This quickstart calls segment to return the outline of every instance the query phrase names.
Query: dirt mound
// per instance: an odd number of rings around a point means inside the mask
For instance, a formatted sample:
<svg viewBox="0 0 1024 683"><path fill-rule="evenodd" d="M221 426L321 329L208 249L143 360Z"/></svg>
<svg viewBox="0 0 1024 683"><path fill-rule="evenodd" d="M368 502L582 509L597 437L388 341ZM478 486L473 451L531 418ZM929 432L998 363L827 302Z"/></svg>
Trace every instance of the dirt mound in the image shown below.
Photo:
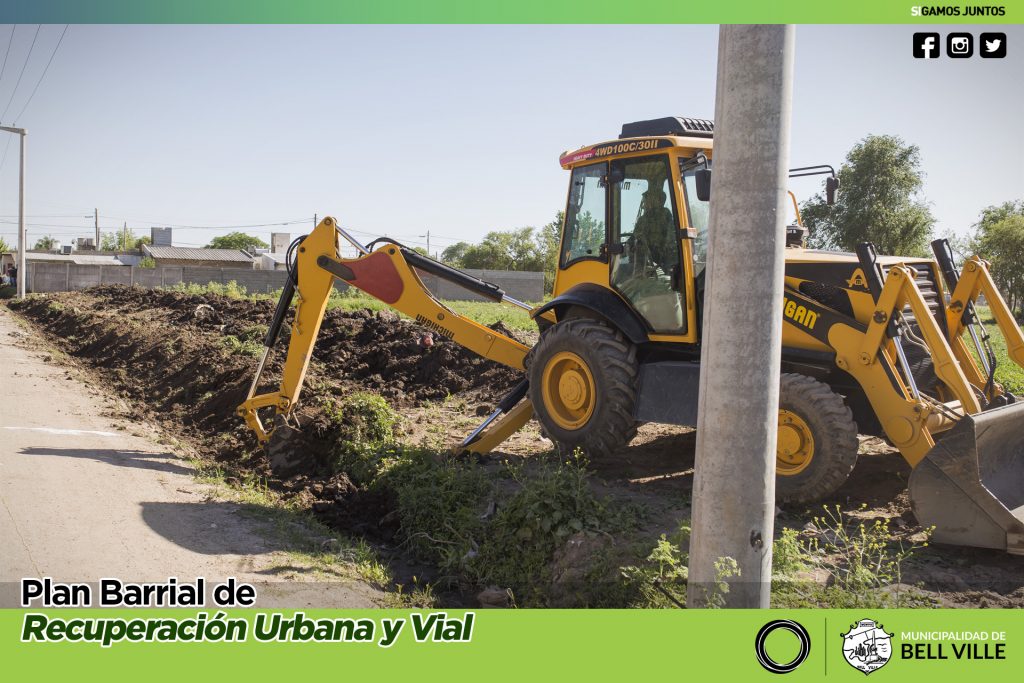
<svg viewBox="0 0 1024 683"><path fill-rule="evenodd" d="M202 450L235 468L267 474L265 458L235 411L246 395L262 348L261 342L274 309L274 302L237 299L225 296L119 286L102 286L79 292L44 295L11 304L13 308L42 326L68 354L99 370L107 384L121 393L135 413L163 424L202 446ZM329 450L333 429L318 408L321 402L357 390L374 391L396 405L411 406L457 394L472 400L493 401L507 393L521 374L479 357L439 335L432 346L424 350L418 342L425 330L391 312L345 311L338 309L327 312L304 386L300 420L312 425L301 446L311 453L310 475L320 471L318 455ZM271 390L278 380L287 348L287 324L264 374L261 391Z"/></svg>
<svg viewBox="0 0 1024 683"><path fill-rule="evenodd" d="M516 383L520 373L482 358L445 338L435 335L435 344L426 350L418 342L426 330L390 311L345 310L335 309L326 312L312 358L322 364L319 374L355 383L400 404L443 399L447 396L484 388L496 401ZM89 308L144 318L148 323L161 322L187 330L217 333L223 336L244 336L253 341L261 341L273 314L275 302L268 300L255 301L210 294L194 294L165 290L152 290L114 285L93 288L83 293L91 300ZM285 356L290 316L276 348L276 369ZM509 335L500 325L494 328Z"/></svg>

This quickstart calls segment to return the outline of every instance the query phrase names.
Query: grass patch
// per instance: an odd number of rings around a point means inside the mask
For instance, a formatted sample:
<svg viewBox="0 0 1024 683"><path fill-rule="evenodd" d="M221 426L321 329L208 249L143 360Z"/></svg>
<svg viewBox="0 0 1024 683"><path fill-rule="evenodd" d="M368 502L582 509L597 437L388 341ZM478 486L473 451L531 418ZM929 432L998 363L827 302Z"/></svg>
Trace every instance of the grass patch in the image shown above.
<svg viewBox="0 0 1024 683"><path fill-rule="evenodd" d="M990 342L997 361L995 379L1008 391L1017 395L1024 395L1024 369L1016 364L1009 356L1005 339L999 330L989 307L977 305L976 310L979 318L990 334ZM973 344L968 337L967 346L977 362L977 354Z"/></svg>

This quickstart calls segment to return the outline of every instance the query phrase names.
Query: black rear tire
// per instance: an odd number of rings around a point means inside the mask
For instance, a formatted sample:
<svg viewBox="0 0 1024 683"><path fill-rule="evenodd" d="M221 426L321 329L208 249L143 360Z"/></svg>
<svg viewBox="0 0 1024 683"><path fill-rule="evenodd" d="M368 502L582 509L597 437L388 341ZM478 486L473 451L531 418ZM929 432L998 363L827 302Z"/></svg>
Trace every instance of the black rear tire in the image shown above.
<svg viewBox="0 0 1024 683"><path fill-rule="evenodd" d="M635 347L618 331L601 321L585 318L572 318L557 323L543 332L538 343L530 352L525 361L529 379L529 395L543 432L563 452L572 452L578 448L591 457L606 455L629 443L636 434L638 424L633 416L637 393L638 367ZM545 367L568 353L581 360L588 370L594 385L592 411L583 424L568 427L545 398L545 392L556 389L544 386Z"/></svg>
<svg viewBox="0 0 1024 683"><path fill-rule="evenodd" d="M787 475L783 472L795 470L792 464L785 461L781 452L777 458L776 499L781 502L806 503L820 500L832 494L846 482L857 460L858 450L857 427L851 411L842 398L823 383L803 375L786 373L781 376L779 404L781 421L786 418L786 412L802 421L813 439L812 457L800 471ZM779 425L779 446L780 452L787 442L785 430L798 431L794 427ZM788 444L794 440L791 433Z"/></svg>

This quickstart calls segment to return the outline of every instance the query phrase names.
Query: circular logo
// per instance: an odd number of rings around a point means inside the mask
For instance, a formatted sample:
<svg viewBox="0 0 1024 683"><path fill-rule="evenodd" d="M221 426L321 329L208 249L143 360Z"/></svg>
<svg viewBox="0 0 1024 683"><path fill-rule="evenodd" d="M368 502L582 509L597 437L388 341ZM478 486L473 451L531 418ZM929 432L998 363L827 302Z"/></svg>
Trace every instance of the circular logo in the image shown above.
<svg viewBox="0 0 1024 683"><path fill-rule="evenodd" d="M791 672L801 665L807 657L810 651L810 637L804 626L794 620L775 620L764 625L758 633L755 642L755 652L761 666L770 672L777 674L783 674ZM799 652L793 660L787 663L778 663L768 655L765 645L768 636L780 629L790 632L798 638L800 645Z"/></svg>

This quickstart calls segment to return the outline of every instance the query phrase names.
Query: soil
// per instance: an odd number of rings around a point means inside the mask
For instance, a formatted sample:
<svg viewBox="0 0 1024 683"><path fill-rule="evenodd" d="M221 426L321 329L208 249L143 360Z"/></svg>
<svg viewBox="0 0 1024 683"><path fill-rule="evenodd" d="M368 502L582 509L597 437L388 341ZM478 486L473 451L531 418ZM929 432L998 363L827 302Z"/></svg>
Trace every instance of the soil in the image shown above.
<svg viewBox="0 0 1024 683"><path fill-rule="evenodd" d="M284 482L273 480L265 455L234 410L244 399L259 359L234 347L229 338L260 341L273 312L274 302L107 285L83 291L32 297L11 307L37 325L75 362L94 370L98 381L124 398L130 414L160 424L165 432L236 477L258 475L336 528L385 546L396 532L392 501L383 493L361 490L344 475L331 472L325 461L335 430L320 408L323 402L360 389L382 394L404 418L403 440L415 443L430 435L452 445L461 440L520 378L520 373L483 359L438 335L427 349L420 342L425 330L391 312L331 310L326 314L296 416L301 428L296 446L310 454L308 470ZM612 455L592 461L593 485L602 495L637 504L647 511L643 527L634 535L650 546L660 533L672 533L690 513L695 436L692 430L662 425L643 425L631 445ZM903 583L916 586L945 606L1024 607L1024 558L977 549L930 546L920 550L905 564ZM861 456L851 478L824 505L838 505L864 520L889 519L894 539L912 542L923 534L910 509L905 486L910 470L898 452L877 438L861 437ZM485 467L500 460L517 460L525 464L552 447L532 422L481 463ZM778 508L776 526L813 532L812 520L823 511L818 505ZM264 375L264 391L278 380L287 340L282 337ZM565 557L561 554L559 573L573 575ZM523 343L533 343L535 336L516 332Z"/></svg>

